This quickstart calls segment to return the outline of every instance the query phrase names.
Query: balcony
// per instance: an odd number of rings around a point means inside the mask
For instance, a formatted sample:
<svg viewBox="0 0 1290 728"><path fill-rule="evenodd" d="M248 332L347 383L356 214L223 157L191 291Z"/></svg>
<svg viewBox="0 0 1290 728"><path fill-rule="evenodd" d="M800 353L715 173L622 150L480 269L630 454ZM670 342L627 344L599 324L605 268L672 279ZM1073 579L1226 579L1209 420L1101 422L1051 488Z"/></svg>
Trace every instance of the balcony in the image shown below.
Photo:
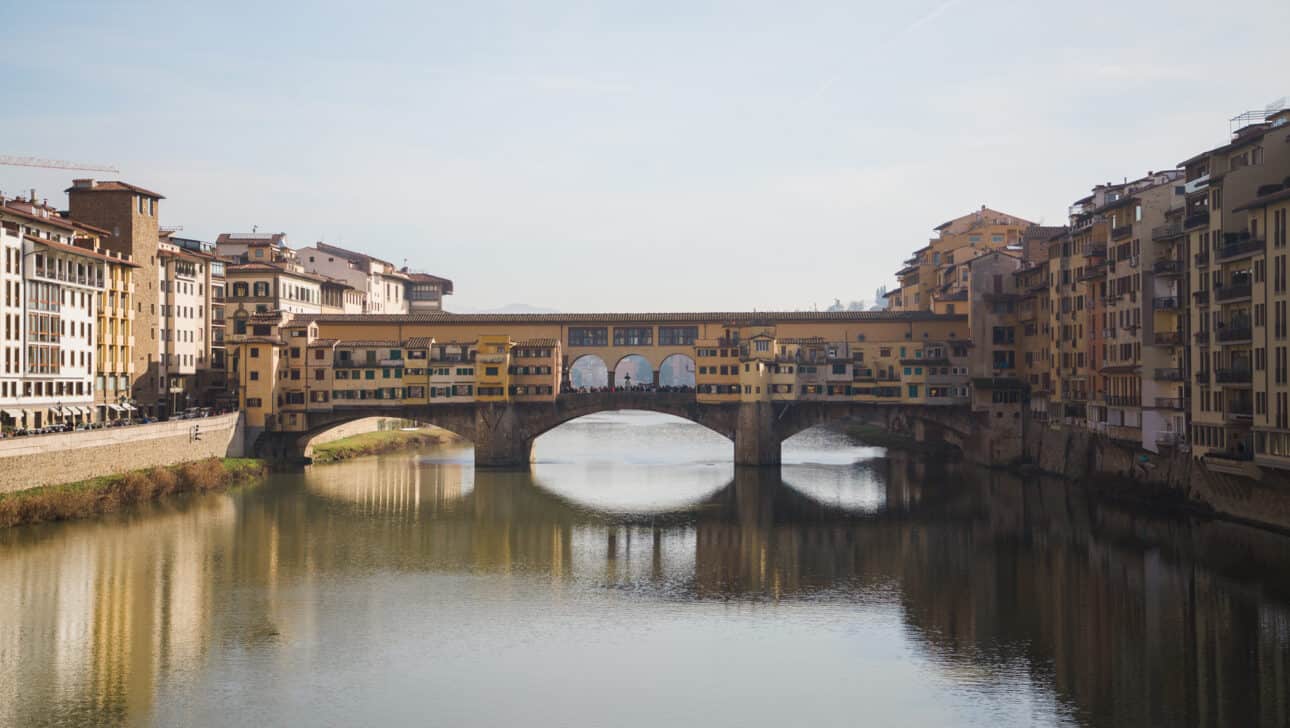
<svg viewBox="0 0 1290 728"><path fill-rule="evenodd" d="M1183 222L1183 229L1190 229L1209 225L1209 210L1200 210L1187 215Z"/></svg>
<svg viewBox="0 0 1290 728"><path fill-rule="evenodd" d="M1115 339L1117 334L1116 328L1103 328L1102 331L1102 337L1105 339Z"/></svg>
<svg viewBox="0 0 1290 728"><path fill-rule="evenodd" d="M1152 306L1154 310L1161 311L1174 311L1180 309L1180 303L1177 297L1170 296L1168 297L1157 297L1153 299Z"/></svg>
<svg viewBox="0 0 1290 728"><path fill-rule="evenodd" d="M1253 416L1253 411L1249 402L1232 402L1224 413L1224 417L1225 421L1238 423L1251 421Z"/></svg>
<svg viewBox="0 0 1290 728"><path fill-rule="evenodd" d="M1155 275L1164 276L1173 276L1182 275L1185 271L1183 262L1179 260L1156 260L1152 266L1152 271Z"/></svg>
<svg viewBox="0 0 1290 728"><path fill-rule="evenodd" d="M1202 346L1209 346L1209 330L1202 330L1196 332L1194 335L1194 339L1196 343Z"/></svg>
<svg viewBox="0 0 1290 728"><path fill-rule="evenodd" d="M1172 222L1152 228L1151 236L1153 240L1162 241L1176 238L1182 236L1182 226L1181 222Z"/></svg>
<svg viewBox="0 0 1290 728"><path fill-rule="evenodd" d="M1216 288L1214 291L1214 300L1218 302L1227 302L1251 298L1251 285L1248 283L1242 283Z"/></svg>
<svg viewBox="0 0 1290 728"><path fill-rule="evenodd" d="M1219 369L1215 371L1215 382L1219 384L1250 384L1252 381L1252 371L1247 367L1241 367L1237 368L1231 368Z"/></svg>
<svg viewBox="0 0 1290 728"><path fill-rule="evenodd" d="M1157 446L1164 447L1179 448L1187 445L1186 436L1182 433L1168 431L1157 433L1155 442Z"/></svg>
<svg viewBox="0 0 1290 728"><path fill-rule="evenodd" d="M1194 377L1197 383L1204 385L1209 383L1210 379L1210 372L1207 370L1196 371Z"/></svg>
<svg viewBox="0 0 1290 728"><path fill-rule="evenodd" d="M1140 407L1140 398L1135 396L1114 395L1104 394L1101 398L1108 406L1119 407Z"/></svg>
<svg viewBox="0 0 1290 728"><path fill-rule="evenodd" d="M1083 250L1083 254L1087 257L1097 257L1102 258L1106 257L1107 251L1107 246L1100 244L1095 244L1091 243L1086 245Z"/></svg>
<svg viewBox="0 0 1290 728"><path fill-rule="evenodd" d="M1222 261L1234 260L1251 256L1264 250L1265 240L1250 238L1226 243L1215 252L1215 261Z"/></svg>
<svg viewBox="0 0 1290 728"><path fill-rule="evenodd" d="M1247 342L1251 340L1252 336L1252 330L1248 322L1244 322L1239 324L1235 323L1218 329L1215 337L1218 342L1224 343Z"/></svg>
<svg viewBox="0 0 1290 728"><path fill-rule="evenodd" d="M1181 368L1155 368L1152 378L1156 381L1183 382L1183 373Z"/></svg>
<svg viewBox="0 0 1290 728"><path fill-rule="evenodd" d="M1195 262L1197 266L1207 266L1210 260L1208 251L1204 251L1194 254Z"/></svg>
<svg viewBox="0 0 1290 728"><path fill-rule="evenodd" d="M1208 306L1210 299L1210 295L1208 290L1201 290L1193 292L1194 301L1197 305L1204 306Z"/></svg>
<svg viewBox="0 0 1290 728"><path fill-rule="evenodd" d="M1179 398L1170 398L1158 397L1154 399L1154 405L1157 409L1180 410L1184 409L1183 399Z"/></svg>
<svg viewBox="0 0 1290 728"><path fill-rule="evenodd" d="M1157 346L1164 346L1169 347L1182 345L1183 339L1183 334L1179 331L1165 331L1163 332L1155 332L1153 335L1153 343Z"/></svg>
<svg viewBox="0 0 1290 728"><path fill-rule="evenodd" d="M1125 225L1112 228L1110 235L1112 240L1117 240L1128 237L1132 234L1132 225Z"/></svg>

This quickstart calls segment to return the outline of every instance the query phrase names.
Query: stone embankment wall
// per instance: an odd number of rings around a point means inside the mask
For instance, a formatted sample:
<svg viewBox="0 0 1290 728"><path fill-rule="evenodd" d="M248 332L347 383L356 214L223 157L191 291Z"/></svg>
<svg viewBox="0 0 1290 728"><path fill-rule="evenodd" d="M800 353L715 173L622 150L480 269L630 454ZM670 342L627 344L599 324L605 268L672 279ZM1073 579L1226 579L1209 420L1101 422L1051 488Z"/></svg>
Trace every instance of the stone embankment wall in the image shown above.
<svg viewBox="0 0 1290 728"><path fill-rule="evenodd" d="M236 413L191 420L181 420L117 428L16 438L0 440L0 493L73 482L150 467L171 465L212 457L240 457L244 455L244 437L241 414ZM194 438L194 427L199 438Z"/></svg>
<svg viewBox="0 0 1290 728"><path fill-rule="evenodd" d="M1093 482L1109 491L1120 489L1133 498L1167 499L1249 522L1290 530L1290 476L1265 468L1260 480L1211 471L1188 452L1164 452L1157 454L1114 441L1086 430L1051 426L1042 422L1028 422L1024 428L1023 442L1026 458L1044 472L1080 481Z"/></svg>

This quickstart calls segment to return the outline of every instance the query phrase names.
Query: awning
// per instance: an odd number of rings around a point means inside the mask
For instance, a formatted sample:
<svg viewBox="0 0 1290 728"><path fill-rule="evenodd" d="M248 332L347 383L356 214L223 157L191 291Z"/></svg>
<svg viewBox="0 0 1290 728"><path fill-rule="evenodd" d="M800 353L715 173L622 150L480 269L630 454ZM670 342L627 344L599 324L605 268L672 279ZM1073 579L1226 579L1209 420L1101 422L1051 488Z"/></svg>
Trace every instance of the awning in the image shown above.
<svg viewBox="0 0 1290 728"><path fill-rule="evenodd" d="M85 406L78 406L74 408L80 415L85 416L92 416L92 411L89 407Z"/></svg>
<svg viewBox="0 0 1290 728"><path fill-rule="evenodd" d="M61 408L57 407L51 407L49 411L51 415L56 416L63 416L64 412Z"/></svg>
<svg viewBox="0 0 1290 728"><path fill-rule="evenodd" d="M136 411L137 408L132 405L128 403L120 405L126 411Z"/></svg>
<svg viewBox="0 0 1290 728"><path fill-rule="evenodd" d="M111 411L116 412L124 412L125 408L119 405L115 404L108 404L107 406Z"/></svg>
<svg viewBox="0 0 1290 728"><path fill-rule="evenodd" d="M23 419L25 415L24 411L20 410L12 409L3 409L2 412L6 415L15 420L19 420Z"/></svg>

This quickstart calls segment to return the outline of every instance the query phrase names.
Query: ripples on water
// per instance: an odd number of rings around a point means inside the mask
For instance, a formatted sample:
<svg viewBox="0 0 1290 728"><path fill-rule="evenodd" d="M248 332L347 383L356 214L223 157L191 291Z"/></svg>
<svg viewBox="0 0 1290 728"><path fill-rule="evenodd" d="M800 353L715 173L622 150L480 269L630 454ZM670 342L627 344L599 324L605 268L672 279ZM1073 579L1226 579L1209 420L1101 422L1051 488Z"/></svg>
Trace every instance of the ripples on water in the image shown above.
<svg viewBox="0 0 1290 728"><path fill-rule="evenodd" d="M702 428L657 414L617 413L580 419L539 439L531 472L474 471L468 447L321 466L228 494L179 499L94 521L20 529L0 534L0 725L338 725L383 724L496 725L1290 725L1290 614L1285 581L1290 552L1285 538L1230 525L1143 517L1087 500L1079 489L926 463L854 444L830 430L811 430L786 443L782 470L735 469L730 442Z"/></svg>

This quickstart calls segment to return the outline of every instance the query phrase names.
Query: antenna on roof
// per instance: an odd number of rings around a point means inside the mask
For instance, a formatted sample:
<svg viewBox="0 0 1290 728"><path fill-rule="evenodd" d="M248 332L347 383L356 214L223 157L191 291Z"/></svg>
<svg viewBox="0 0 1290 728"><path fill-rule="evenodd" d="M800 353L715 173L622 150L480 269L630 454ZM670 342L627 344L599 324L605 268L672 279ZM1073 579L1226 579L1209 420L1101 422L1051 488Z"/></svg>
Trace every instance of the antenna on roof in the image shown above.
<svg viewBox="0 0 1290 728"><path fill-rule="evenodd" d="M254 234L258 232L258 225L253 225L252 229L252 233Z"/></svg>

